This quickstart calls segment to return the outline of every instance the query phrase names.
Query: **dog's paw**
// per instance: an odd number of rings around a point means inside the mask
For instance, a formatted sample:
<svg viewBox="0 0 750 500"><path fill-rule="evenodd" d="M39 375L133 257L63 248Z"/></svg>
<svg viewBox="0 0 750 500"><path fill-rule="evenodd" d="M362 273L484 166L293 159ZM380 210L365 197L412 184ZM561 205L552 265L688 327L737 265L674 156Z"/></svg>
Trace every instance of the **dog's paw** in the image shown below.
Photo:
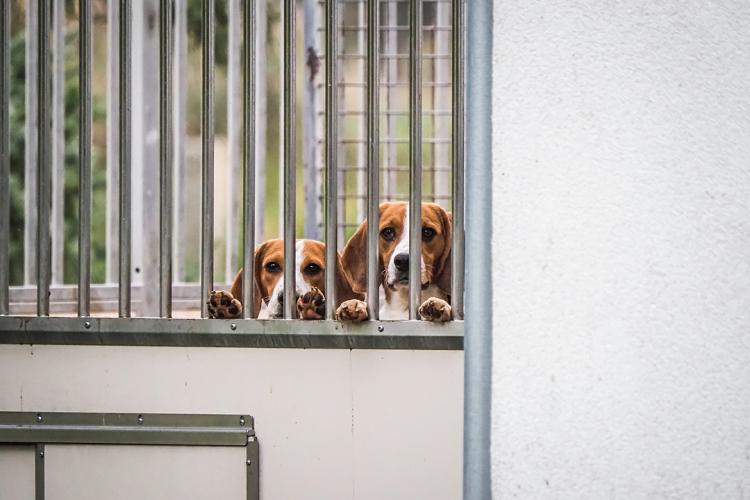
<svg viewBox="0 0 750 500"><path fill-rule="evenodd" d="M337 319L344 321L366 321L369 317L366 303L356 299L352 299L344 302L340 305L336 312Z"/></svg>
<svg viewBox="0 0 750 500"><path fill-rule="evenodd" d="M242 305L229 291L210 291L207 303L209 315L210 318L222 319L237 318L241 317L243 309Z"/></svg>
<svg viewBox="0 0 750 500"><path fill-rule="evenodd" d="M424 302L420 307L418 311L420 319L427 321L440 322L450 321L452 318L452 310L450 304L443 300L435 297L431 297Z"/></svg>
<svg viewBox="0 0 750 500"><path fill-rule="evenodd" d="M297 300L297 310L299 319L308 320L319 320L325 318L325 306L326 300L324 295L318 288L313 286L310 291L301 296Z"/></svg>

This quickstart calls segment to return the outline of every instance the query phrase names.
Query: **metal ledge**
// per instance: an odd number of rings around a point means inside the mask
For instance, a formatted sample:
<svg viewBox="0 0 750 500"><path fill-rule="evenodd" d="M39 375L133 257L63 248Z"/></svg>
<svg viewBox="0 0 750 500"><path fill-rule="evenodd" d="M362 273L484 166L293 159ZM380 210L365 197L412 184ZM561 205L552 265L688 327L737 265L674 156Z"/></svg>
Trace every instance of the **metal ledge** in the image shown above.
<svg viewBox="0 0 750 500"><path fill-rule="evenodd" d="M124 445L213 446L246 447L246 499L257 500L259 496L259 444L253 428L254 419L247 415L96 413L68 413L0 412L0 444L26 444L35 446L35 499L41 500L45 499L45 444L109 445Z"/></svg>
<svg viewBox="0 0 750 500"><path fill-rule="evenodd" d="M147 445L216 446L246 446L248 436L254 436L252 417L244 415L177 415L155 414L116 414L0 412L0 443L88 444Z"/></svg>
<svg viewBox="0 0 750 500"><path fill-rule="evenodd" d="M419 321L387 321L356 323L325 321L278 320L159 319L145 318L62 318L40 317L0 317L0 344L96 345L140 346L221 347L290 348L379 349L452 350L463 350L463 321L453 321L441 324Z"/></svg>

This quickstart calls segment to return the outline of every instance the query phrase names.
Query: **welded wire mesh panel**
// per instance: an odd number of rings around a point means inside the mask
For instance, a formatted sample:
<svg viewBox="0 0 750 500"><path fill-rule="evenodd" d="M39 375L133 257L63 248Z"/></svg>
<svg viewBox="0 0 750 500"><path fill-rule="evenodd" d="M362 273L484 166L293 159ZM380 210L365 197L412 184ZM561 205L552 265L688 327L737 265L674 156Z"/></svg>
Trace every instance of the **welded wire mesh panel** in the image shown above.
<svg viewBox="0 0 750 500"><path fill-rule="evenodd" d="M339 248L365 218L367 137L366 132L366 0L339 0L340 20L338 31L340 42L337 56L339 103L338 117L339 129ZM423 201L434 201L450 211L451 206L452 58L451 40L452 30L452 0L424 0L423 5L423 82L422 86L423 100ZM379 32L381 201L407 201L409 194L409 0L379 0L380 22ZM318 110L314 130L305 129L306 133L314 132L316 149L310 153L319 179L323 178L325 166L322 152L325 142L325 83L321 78L315 85L314 102ZM325 26L316 28L318 35L307 47L322 47ZM317 0L319 13L311 22L321 19L325 1ZM306 217L314 217L322 227L322 216L306 213ZM314 52L318 59L325 60L325 54Z"/></svg>

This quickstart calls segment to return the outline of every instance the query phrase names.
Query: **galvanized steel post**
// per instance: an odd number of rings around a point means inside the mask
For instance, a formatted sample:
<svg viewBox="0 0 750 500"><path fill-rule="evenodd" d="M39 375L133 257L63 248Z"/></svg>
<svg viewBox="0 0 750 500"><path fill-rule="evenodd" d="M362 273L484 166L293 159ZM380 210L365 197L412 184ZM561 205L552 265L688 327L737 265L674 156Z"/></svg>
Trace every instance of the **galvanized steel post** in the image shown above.
<svg viewBox="0 0 750 500"><path fill-rule="evenodd" d="M244 60L244 88L243 115L244 137L243 180L243 252L242 256L243 310L243 318L248 319L252 317L252 305L254 301L253 273L254 265L255 235L255 164L256 152L255 135L256 131L255 122L255 106L256 94L255 71L256 31L256 0L245 0L243 14Z"/></svg>
<svg viewBox="0 0 750 500"><path fill-rule="evenodd" d="M379 240L380 159L379 122L380 118L379 99L379 40L380 36L379 5L378 0L367 0L367 100L367 219L368 223L367 242L367 303L370 320L379 320L379 260L378 256Z"/></svg>
<svg viewBox="0 0 750 500"><path fill-rule="evenodd" d="M91 6L91 0L79 0L79 86L80 90L79 103L79 218L78 245L79 254L78 265L78 315L82 317L90 315L91 252L91 149L92 127L92 90L91 86L92 70L91 62L92 56L92 42L91 31L92 27Z"/></svg>
<svg viewBox="0 0 750 500"><path fill-rule="evenodd" d="M284 189L284 225L283 229L284 249L284 278L283 315L285 319L292 319L296 306L295 266L296 212L296 166L295 143L296 138L295 99L296 82L295 77L295 0L284 0L283 7L283 101L284 127L283 131Z"/></svg>
<svg viewBox="0 0 750 500"><path fill-rule="evenodd" d="M51 126L51 52L50 48L51 14L52 2L39 1L37 20L39 24L38 39L38 93L39 97L38 116L38 176L37 209L38 218L37 239L37 316L49 316L49 311L51 268L51 234L50 229L51 207L51 149L52 145Z"/></svg>
<svg viewBox="0 0 750 500"><path fill-rule="evenodd" d="M203 40L202 55L202 109L201 113L202 127L201 131L202 143L202 196L201 211L202 215L201 234L201 317L208 317L208 310L206 301L209 292L213 287L213 271L214 257L213 248L214 226L214 76L214 25L215 9L214 0L203 0L202 5L203 20L202 25Z"/></svg>
<svg viewBox="0 0 750 500"><path fill-rule="evenodd" d="M421 294L421 280L422 186L422 23L422 0L410 0L409 16L410 20L409 30L410 38L409 63L409 83L410 99L409 140L410 182L409 209L409 251L411 255L409 265L409 318L413 320L419 319L418 312Z"/></svg>
<svg viewBox="0 0 750 500"><path fill-rule="evenodd" d="M160 257L160 284L159 307L161 317L172 317L172 217L173 161L174 126L173 112L173 0L161 0L159 12L160 20L160 177L160 233L159 237Z"/></svg>
<svg viewBox="0 0 750 500"><path fill-rule="evenodd" d="M119 103L119 224L118 248L119 262L119 317L130 317L131 311L131 174L131 41L131 0L120 0L119 17L119 86L120 90Z"/></svg>
<svg viewBox="0 0 750 500"><path fill-rule="evenodd" d="M336 0L327 0L325 5L326 33L325 63L326 67L326 138L325 161L326 166L325 175L326 192L325 204L326 278L326 319L335 319L336 304L335 287L335 270L337 266L338 229L337 225L338 215L338 97L337 81L338 77L336 59L338 52L338 6Z"/></svg>
<svg viewBox="0 0 750 500"><path fill-rule="evenodd" d="M486 274L492 269L491 249L492 205L491 193L492 179L492 21L493 2L489 0L474 0L467 3L467 25L472 27L467 33L466 119L468 128L473 133L467 138L466 151L467 200L466 207L466 234L471 243L466 249L466 318L464 364L464 500L486 499L491 497L490 429L491 413L492 339L491 309L492 303L492 285Z"/></svg>
<svg viewBox="0 0 750 500"><path fill-rule="evenodd" d="M464 87L465 83L464 68L464 38L465 34L464 17L464 0L453 0L452 61L452 149L453 153L452 160L452 206L453 228L451 254L452 262L451 303L454 319L463 319L464 269L464 143L465 136L464 131Z"/></svg>

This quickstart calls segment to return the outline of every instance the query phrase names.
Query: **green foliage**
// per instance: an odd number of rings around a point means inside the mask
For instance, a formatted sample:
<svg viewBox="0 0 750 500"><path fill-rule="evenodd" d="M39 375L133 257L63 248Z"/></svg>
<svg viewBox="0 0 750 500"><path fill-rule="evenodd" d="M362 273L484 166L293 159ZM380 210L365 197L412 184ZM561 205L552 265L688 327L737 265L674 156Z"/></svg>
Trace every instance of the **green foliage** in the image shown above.
<svg viewBox="0 0 750 500"><path fill-rule="evenodd" d="M25 87L26 83L25 66L25 32L20 32L11 42L10 134L11 164L11 237L10 246L11 270L11 283L17 285L23 283L24 218L25 122ZM78 116L78 62L75 50L67 50L65 68L65 120L64 125L65 141L64 216L65 220L64 237L64 279L66 283L75 281L77 274L78 242ZM92 187L94 192L92 212L92 280L104 281L104 239L105 209L104 198L106 177L103 152L95 144L92 148ZM106 111L102 100L94 98L93 113L95 123L104 120ZM66 47L74 46L76 33L66 36Z"/></svg>

